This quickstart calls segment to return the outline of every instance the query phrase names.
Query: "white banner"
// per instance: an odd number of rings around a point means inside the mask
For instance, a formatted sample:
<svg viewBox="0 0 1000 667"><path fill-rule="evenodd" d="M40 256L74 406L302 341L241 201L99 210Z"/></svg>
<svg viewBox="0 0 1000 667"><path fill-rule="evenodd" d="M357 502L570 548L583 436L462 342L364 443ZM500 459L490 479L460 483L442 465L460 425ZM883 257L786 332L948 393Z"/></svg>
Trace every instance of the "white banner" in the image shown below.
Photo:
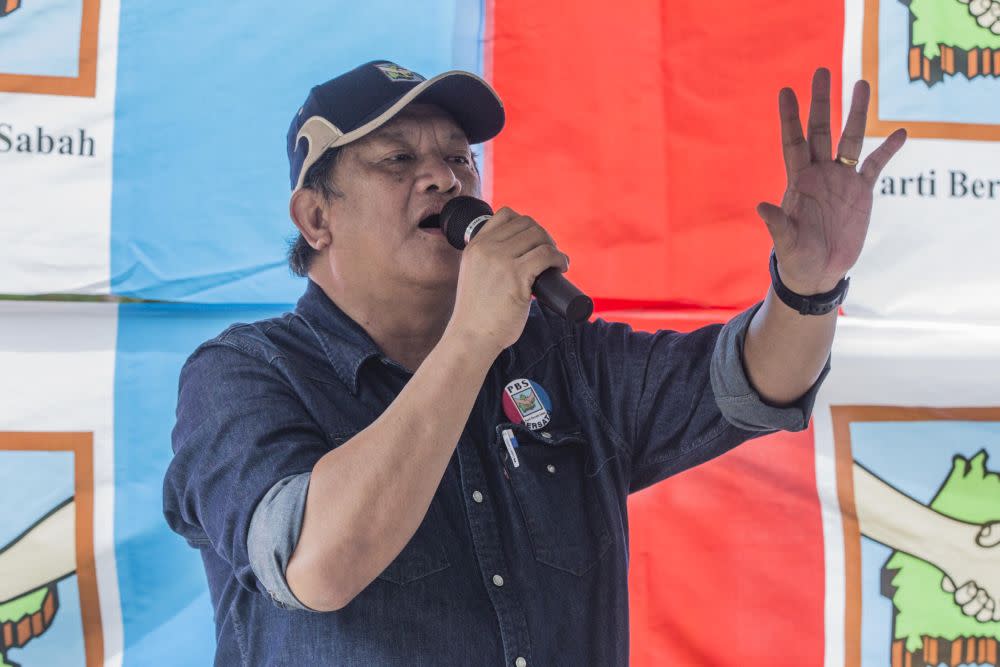
<svg viewBox="0 0 1000 667"><path fill-rule="evenodd" d="M4 370L0 393L0 493L4 510L0 524L0 662L28 665L121 665L122 639L118 583L115 561L113 408L117 307L110 304L64 304L37 302L0 302L0 367Z"/></svg>
<svg viewBox="0 0 1000 667"><path fill-rule="evenodd" d="M868 241L853 275L846 311L865 316L994 322L1000 321L1000 263L996 260L1000 239L1000 100L1000 34L1000 4L986 0L847 0L843 76L843 109L847 112L854 80L865 77L873 87L865 149L870 151L897 126L908 129L909 139L883 173L875 189L875 205Z"/></svg>
<svg viewBox="0 0 1000 667"><path fill-rule="evenodd" d="M839 321L831 372L821 390L814 412L817 482L823 517L826 578L826 667L917 664L938 664L958 655L963 663L994 663L987 659L1000 640L1000 614L995 614L1000 593L1000 530L991 538L989 524L1000 519L1000 396L1000 326L848 318Z"/></svg>
<svg viewBox="0 0 1000 667"><path fill-rule="evenodd" d="M107 293L109 282L111 183L119 2L115 0L64 0L47 3L26 1L5 3L17 7L0 17L0 179L3 195L3 222L0 226L0 292L33 294L56 292Z"/></svg>

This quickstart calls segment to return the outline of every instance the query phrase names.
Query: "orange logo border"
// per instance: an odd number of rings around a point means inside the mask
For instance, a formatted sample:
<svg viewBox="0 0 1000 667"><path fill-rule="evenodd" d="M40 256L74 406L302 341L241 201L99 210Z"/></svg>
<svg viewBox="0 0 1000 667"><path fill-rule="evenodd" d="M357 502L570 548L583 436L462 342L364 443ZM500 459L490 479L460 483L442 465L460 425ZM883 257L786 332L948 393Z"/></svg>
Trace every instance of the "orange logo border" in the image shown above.
<svg viewBox="0 0 1000 667"><path fill-rule="evenodd" d="M99 21L100 15L100 0L83 0L79 53L78 58L78 75L74 77L12 74L0 74L0 92L60 95L84 97L96 97L96 80Z"/></svg>
<svg viewBox="0 0 1000 667"><path fill-rule="evenodd" d="M850 424L860 422L966 421L1000 421L1000 408L943 408L855 405L831 406L838 499L842 518L844 543L845 595L844 638L845 643L844 662L845 667L862 667L861 656L862 605L861 578L861 534L857 519L853 483L853 456L851 444Z"/></svg>
<svg viewBox="0 0 1000 667"><path fill-rule="evenodd" d="M69 451L74 453L74 495L76 507L76 570L79 592L87 667L100 667L104 660L104 641L96 575L94 547L94 482L93 459L93 434L89 432L0 432L0 451Z"/></svg>
<svg viewBox="0 0 1000 667"><path fill-rule="evenodd" d="M862 43L862 77L871 84L871 97L870 110L866 133L869 136L886 136L899 127L905 127L909 136L919 138L933 138L990 141L1000 140L1000 124L983 124L921 121L897 121L881 118L879 112L879 89L878 82L879 60L879 32L878 23L880 0L865 0ZM901 66L904 61L901 53Z"/></svg>

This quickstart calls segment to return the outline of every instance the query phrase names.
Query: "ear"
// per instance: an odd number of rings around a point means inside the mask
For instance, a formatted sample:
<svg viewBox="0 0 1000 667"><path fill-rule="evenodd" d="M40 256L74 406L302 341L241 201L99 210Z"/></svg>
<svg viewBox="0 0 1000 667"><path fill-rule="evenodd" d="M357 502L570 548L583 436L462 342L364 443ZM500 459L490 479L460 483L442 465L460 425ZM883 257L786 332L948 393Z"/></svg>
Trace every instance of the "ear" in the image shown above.
<svg viewBox="0 0 1000 667"><path fill-rule="evenodd" d="M314 250L321 251L332 243L332 233L329 227L324 197L319 193L309 188L300 188L291 197L289 207L290 217L306 241Z"/></svg>

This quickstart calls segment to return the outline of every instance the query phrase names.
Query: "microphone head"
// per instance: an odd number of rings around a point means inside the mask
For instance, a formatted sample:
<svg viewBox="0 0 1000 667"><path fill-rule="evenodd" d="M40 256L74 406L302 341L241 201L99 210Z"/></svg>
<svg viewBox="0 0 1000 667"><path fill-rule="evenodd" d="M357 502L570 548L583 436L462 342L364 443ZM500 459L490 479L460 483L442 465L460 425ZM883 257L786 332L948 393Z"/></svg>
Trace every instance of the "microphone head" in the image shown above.
<svg viewBox="0 0 1000 667"><path fill-rule="evenodd" d="M451 245L460 250L464 249L466 245L464 235L467 227L474 220L482 216L493 216L493 211L489 204L482 200L469 196L458 196L448 201L443 208L439 217L439 224L445 236Z"/></svg>

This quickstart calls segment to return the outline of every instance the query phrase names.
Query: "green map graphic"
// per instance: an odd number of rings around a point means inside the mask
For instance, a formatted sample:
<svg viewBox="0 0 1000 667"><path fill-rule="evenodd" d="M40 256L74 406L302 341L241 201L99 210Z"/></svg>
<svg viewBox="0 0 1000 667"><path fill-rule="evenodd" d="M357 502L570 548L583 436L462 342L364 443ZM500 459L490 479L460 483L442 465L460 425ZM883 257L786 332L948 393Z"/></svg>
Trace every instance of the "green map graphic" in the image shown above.
<svg viewBox="0 0 1000 667"><path fill-rule="evenodd" d="M55 585L48 585L11 600L0 605L0 667L13 667L6 659L6 651L13 646L19 647L43 634L50 624L58 608ZM8 632L12 642L7 642Z"/></svg>
<svg viewBox="0 0 1000 667"><path fill-rule="evenodd" d="M895 618L893 637L898 640L905 640L907 650L912 652L921 649L924 636L938 637L952 641L958 638L981 637L1000 640L1000 622L981 622L964 614L954 601L953 596L942 589L943 573L933 565L902 552L894 552L884 566L883 573L892 577L890 584L896 591L890 596L897 611ZM981 524L1000 519L1000 474L986 469L987 452L981 451L970 459L956 455L949 475L930 505L932 509L955 519L969 523Z"/></svg>
<svg viewBox="0 0 1000 667"><path fill-rule="evenodd" d="M900 0L909 5L910 11L914 18L911 35L911 46L922 47L924 57L932 60L940 56L940 45L968 51L975 49L1000 49L1000 36L981 26L970 12L969 5L958 0Z"/></svg>

